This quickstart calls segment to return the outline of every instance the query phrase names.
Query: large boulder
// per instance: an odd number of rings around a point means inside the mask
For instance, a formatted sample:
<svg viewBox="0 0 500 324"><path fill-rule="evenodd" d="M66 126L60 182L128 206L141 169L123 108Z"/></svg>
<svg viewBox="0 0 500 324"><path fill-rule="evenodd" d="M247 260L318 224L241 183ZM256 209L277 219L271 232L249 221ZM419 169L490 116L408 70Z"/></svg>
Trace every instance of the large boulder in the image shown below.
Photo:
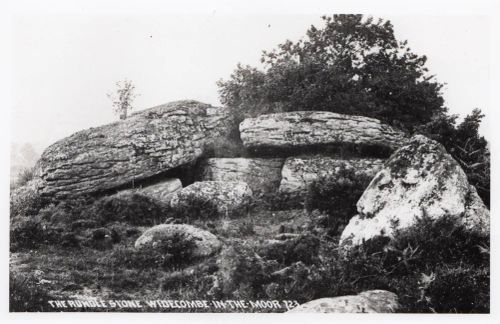
<svg viewBox="0 0 500 324"><path fill-rule="evenodd" d="M216 138L226 132L229 119L226 109L218 108L195 101L178 101L134 113L128 119L110 124L81 131L59 141L47 148L35 166L35 175L43 181L41 192L44 196L60 197L104 191L152 177L173 168L192 162L202 155L206 146L211 145Z"/></svg>
<svg viewBox="0 0 500 324"><path fill-rule="evenodd" d="M218 238L213 234L209 232L187 224L162 224L153 227L145 231L135 242L135 249L153 248L158 244L168 240L181 238L187 240L191 240L195 244L192 256L195 257L204 257L209 256L219 251L222 245Z"/></svg>
<svg viewBox="0 0 500 324"><path fill-rule="evenodd" d="M247 183L255 195L271 193L276 193L280 184L281 176L281 169L283 165L284 159L274 158L276 159L250 158L211 158L206 161L202 168L201 175L201 181L227 181L231 182L238 181L243 181Z"/></svg>
<svg viewBox="0 0 500 324"><path fill-rule="evenodd" d="M414 224L417 217L427 216L436 219L446 216L456 217L465 225L472 230L485 234L489 234L489 211L479 197L474 187L470 185L464 172L457 162L448 154L442 145L421 135L417 135L412 138L409 143L395 152L374 178L358 201L357 206L358 215L351 219L341 236L341 244L358 245L364 241L381 235L391 237L394 228L404 229Z"/></svg>
<svg viewBox="0 0 500 324"><path fill-rule="evenodd" d="M324 298L313 300L298 306L288 312L290 313L392 313L397 312L400 307L397 295L391 292L383 290L369 290L356 295L352 295L330 298Z"/></svg>
<svg viewBox="0 0 500 324"><path fill-rule="evenodd" d="M246 182L224 181L200 181L192 184L174 193L170 201L171 208L176 212L178 216L184 216L188 218L208 217L237 216L243 214L248 208L252 200L252 191Z"/></svg>
<svg viewBox="0 0 500 324"><path fill-rule="evenodd" d="M173 194L174 193L182 188L182 184L180 180L176 178L172 179L167 179L162 181L158 183L143 187L125 190L120 192L125 194L135 193L150 197L157 200L161 202L168 203Z"/></svg>
<svg viewBox="0 0 500 324"><path fill-rule="evenodd" d="M287 197L291 200L301 202L305 199L309 186L315 181L323 177L335 178L335 176L341 169L349 169L354 171L356 175L369 177L371 178L379 171L385 161L381 159L364 159L360 158L352 159L343 159L331 157L317 156L310 156L308 157L294 157L288 158L285 162L281 172L282 178L279 189L280 194Z"/></svg>
<svg viewBox="0 0 500 324"><path fill-rule="evenodd" d="M245 147L253 149L266 148L277 149L284 149L331 145L355 145L386 148L392 150L399 147L405 138L404 134L387 125L383 124L377 119L367 117L337 114L332 112L318 111L297 111L291 112L262 115L255 118L246 118L239 126L242 141Z"/></svg>

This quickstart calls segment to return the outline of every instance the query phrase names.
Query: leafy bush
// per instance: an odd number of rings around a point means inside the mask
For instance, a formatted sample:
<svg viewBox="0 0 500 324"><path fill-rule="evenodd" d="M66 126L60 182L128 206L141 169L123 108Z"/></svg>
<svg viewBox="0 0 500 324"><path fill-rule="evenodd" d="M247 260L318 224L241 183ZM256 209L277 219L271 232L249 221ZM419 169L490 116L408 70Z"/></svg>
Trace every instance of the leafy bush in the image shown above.
<svg viewBox="0 0 500 324"><path fill-rule="evenodd" d="M36 215L41 208L42 208L43 202L42 198L33 183L29 183L24 186L18 188L11 192L10 197L10 217L19 216L25 216Z"/></svg>
<svg viewBox="0 0 500 324"><path fill-rule="evenodd" d="M340 265L345 282L351 283L340 289L346 291L360 291L370 289L386 289L396 293L404 307L403 311L414 312L487 312L489 308L489 253L485 252L489 249L489 238L469 231L456 217L445 217L435 221L424 215L416 224L404 230L396 230L393 239L382 249L384 239L380 238L353 249L339 258ZM471 277L472 283L464 282L467 275Z"/></svg>
<svg viewBox="0 0 500 324"><path fill-rule="evenodd" d="M424 294L428 301L432 310L440 313L449 312L455 313L460 312L488 313L490 303L489 286L490 280L489 269L485 269L468 266L452 266L444 265L436 268L435 273L435 277L425 289Z"/></svg>
<svg viewBox="0 0 500 324"><path fill-rule="evenodd" d="M127 194L119 194L103 197L93 203L84 213L84 219L93 219L103 225L107 223L118 221L128 222L133 225L144 226L159 224L166 218L166 211L164 206L152 198L137 193Z"/></svg>
<svg viewBox="0 0 500 324"><path fill-rule="evenodd" d="M322 220L323 225L329 230L329 234L333 236L337 235L341 232L352 216L356 214L356 204L359 199L371 180L372 178L361 172L356 173L353 169L344 166L334 175L326 177L321 177L312 183L308 189L305 206L308 211L318 210L327 214L327 218Z"/></svg>
<svg viewBox="0 0 500 324"><path fill-rule="evenodd" d="M469 181L477 190L484 203L489 207L490 203L490 153L486 139L480 135L479 130L482 119L484 116L479 109L474 109L471 114L467 115L461 123L457 124L457 115L450 116L443 114L435 115L430 122L417 128L417 132L421 133L443 144L446 149L460 165L467 175Z"/></svg>
<svg viewBox="0 0 500 324"><path fill-rule="evenodd" d="M312 26L307 30L304 38L295 42L288 40L271 51L264 51L260 60L264 63L264 70L246 66L238 65L229 79L218 81L221 102L232 109L237 119L256 116L265 113L300 110L319 110L374 117L391 124L411 129L415 126L429 121L433 114L444 111L444 101L441 92L442 84L438 83L429 73L425 65L427 58L412 52L406 41L398 41L395 37L393 27L390 21L357 15L334 15L322 17L324 25L320 27Z"/></svg>
<svg viewBox="0 0 500 324"><path fill-rule="evenodd" d="M18 178L16 182L16 187L21 187L27 184L34 178L34 168L24 168L20 170L18 174Z"/></svg>
<svg viewBox="0 0 500 324"><path fill-rule="evenodd" d="M39 211L39 214L41 218L54 224L59 224L65 226L69 226L76 222L80 222L83 220L88 220L88 216L85 214L88 212L89 208L94 201L91 197L85 196L75 197L66 199L56 204L49 204Z"/></svg>
<svg viewBox="0 0 500 324"><path fill-rule="evenodd" d="M63 230L62 228L56 228L51 225L37 216L17 216L19 217L12 218L10 224L10 248L12 252L22 249L35 249L44 244L58 244L62 242L61 238Z"/></svg>
<svg viewBox="0 0 500 324"><path fill-rule="evenodd" d="M300 303L303 303L318 298L335 296L333 292L329 290L332 284L332 281L337 279L331 268L316 264L307 265L299 261L287 267L273 273L271 282L265 286L265 293L269 299L282 300L295 300Z"/></svg>
<svg viewBox="0 0 500 324"><path fill-rule="evenodd" d="M271 279L271 274L278 262L273 261L269 262L261 258L252 247L244 244L234 243L226 249L222 251L217 261L217 265L219 268L219 275L221 279L221 288L223 296L231 300L231 298L252 300L264 298L267 296L263 289L265 284L269 283Z"/></svg>
<svg viewBox="0 0 500 324"><path fill-rule="evenodd" d="M221 286L220 297L257 299L262 298L296 300L302 303L317 298L355 294L372 289L383 289L396 293L399 297L403 312L489 312L489 238L481 236L469 231L455 217L445 217L436 221L425 216L414 225L404 230L395 230L393 239L381 237L365 242L365 244L346 250L324 237L321 241L318 252L318 257L307 260L302 256L316 254L314 245L304 244L303 254L293 255L292 245L279 244L274 247L256 247L236 242L222 252L217 262ZM315 236L303 234L309 240Z"/></svg>

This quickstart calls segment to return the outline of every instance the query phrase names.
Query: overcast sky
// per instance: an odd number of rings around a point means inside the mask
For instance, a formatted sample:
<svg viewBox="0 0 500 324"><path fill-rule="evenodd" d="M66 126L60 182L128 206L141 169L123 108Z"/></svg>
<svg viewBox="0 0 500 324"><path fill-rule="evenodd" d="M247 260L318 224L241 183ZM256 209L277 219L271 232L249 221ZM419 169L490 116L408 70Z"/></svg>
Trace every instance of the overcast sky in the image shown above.
<svg viewBox="0 0 500 324"><path fill-rule="evenodd" d="M106 94L114 89L114 83L125 78L132 80L141 96L136 99L135 104L137 110L180 99L192 99L219 105L216 81L228 77L238 62L258 66L261 50L270 50L287 39L296 40L302 37L311 24L321 27L322 23L318 15L252 15L214 15L180 16L24 16L15 19L13 29L13 79L12 142L31 142L40 149L76 131L117 120ZM381 16L392 21L398 39L408 39L410 47L417 53L428 55L428 67L440 82L445 82L444 97L451 112L464 116L477 106L488 115L489 91L489 22L487 17L475 16ZM489 139L488 119L481 132Z"/></svg>

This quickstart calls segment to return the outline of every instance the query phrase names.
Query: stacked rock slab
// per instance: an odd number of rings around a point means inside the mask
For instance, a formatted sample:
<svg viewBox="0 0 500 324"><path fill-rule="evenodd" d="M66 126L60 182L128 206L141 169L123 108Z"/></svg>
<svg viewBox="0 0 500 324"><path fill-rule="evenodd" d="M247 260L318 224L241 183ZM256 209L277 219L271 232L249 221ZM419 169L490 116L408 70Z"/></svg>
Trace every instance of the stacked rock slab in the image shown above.
<svg viewBox="0 0 500 324"><path fill-rule="evenodd" d="M343 296L331 298L323 298L304 303L289 311L289 313L392 313L397 312L400 307L397 295L389 291L379 290L369 290L356 295Z"/></svg>
<svg viewBox="0 0 500 324"><path fill-rule="evenodd" d="M343 169L349 169L354 171L355 175L364 176L372 178L382 166L385 160L379 159L356 158L348 159L344 159L331 157L315 156L307 157L292 157L287 159L284 164L282 171L282 177L279 189L280 195L298 203L303 201L307 193L309 186L316 180L323 177L328 177L334 180L336 174Z"/></svg>
<svg viewBox="0 0 500 324"><path fill-rule="evenodd" d="M204 217L222 217L226 216L230 217L242 214L247 210L252 200L252 192L249 186L245 182L217 181L203 181L196 182L174 193L170 201L170 205L175 211L183 213L187 217L191 218Z"/></svg>
<svg viewBox="0 0 500 324"><path fill-rule="evenodd" d="M240 158L209 158L202 167L201 181L223 181L227 182L242 181L246 182L251 189L254 195L270 193L276 193L280 184L281 178L281 170L283 165L284 159Z"/></svg>
<svg viewBox="0 0 500 324"><path fill-rule="evenodd" d="M120 193L130 194L135 193L147 196L167 204L174 193L182 188L182 182L178 179L167 179L158 183L140 188L131 189L122 191Z"/></svg>
<svg viewBox="0 0 500 324"><path fill-rule="evenodd" d="M481 234L488 235L489 231L489 211L479 197L474 187L470 185L464 172L459 165L446 151L442 145L421 135L416 135L408 143L395 152L380 171L375 176L357 203L358 215L352 218L342 234L340 243L346 246L358 245L367 240L381 235L391 237L395 225L399 229L407 228L414 224L417 217L429 217L434 220L446 216L456 217L462 223L471 230Z"/></svg>
<svg viewBox="0 0 500 324"><path fill-rule="evenodd" d="M347 144L387 148L393 150L401 145L405 138L404 134L385 124L376 119L360 116L344 115L330 112L318 111L299 111L293 112L271 114L245 119L239 126L241 139L245 147L252 149L270 148L279 149L285 149L327 145L338 145Z"/></svg>
<svg viewBox="0 0 500 324"><path fill-rule="evenodd" d="M220 250L222 245L218 238L213 234L209 232L187 224L162 224L153 227L145 231L135 242L135 248L140 249L154 248L156 245L173 238L181 236L186 240L191 240L194 244L193 257L205 257L211 255Z"/></svg>
<svg viewBox="0 0 500 324"><path fill-rule="evenodd" d="M218 108L195 101L178 101L138 112L132 115L128 119L110 124L78 132L55 143L45 150L35 168L35 176L43 181L39 189L42 195L50 197L60 197L100 192L154 176L173 168L192 162L202 155L206 146L211 144L216 138L226 132L229 119L226 109Z"/></svg>

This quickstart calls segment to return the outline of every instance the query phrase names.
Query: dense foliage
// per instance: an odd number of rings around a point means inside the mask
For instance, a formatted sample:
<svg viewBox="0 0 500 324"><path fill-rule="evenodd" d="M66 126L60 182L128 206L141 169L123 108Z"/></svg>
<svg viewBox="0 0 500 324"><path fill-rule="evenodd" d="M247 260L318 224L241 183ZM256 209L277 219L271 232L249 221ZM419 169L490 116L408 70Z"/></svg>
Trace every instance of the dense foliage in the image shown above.
<svg viewBox="0 0 500 324"><path fill-rule="evenodd" d="M457 125L457 115L438 114L428 123L419 127L417 131L439 142L444 145L446 149L461 166L467 175L469 182L475 186L480 196L488 207L490 203L490 153L488 147L488 143L484 137L479 134L479 129L481 121L484 116L479 109L474 109L471 114L467 115L462 122Z"/></svg>
<svg viewBox="0 0 500 324"><path fill-rule="evenodd" d="M325 25L321 28L310 26L304 38L295 42L288 40L273 50L262 54L263 69L239 64L229 79L218 81L221 102L232 109L237 123L245 118L267 113L309 110L318 110L373 117L411 133L418 132L440 141L462 166L485 203L489 206L489 153L486 146L486 141L478 132L482 116L478 110L474 110L460 125L456 125L457 116L449 116L441 92L443 85L435 80L426 67L427 58L413 52L406 41L400 41L395 38L393 27L390 21L357 15L335 15L322 17Z"/></svg>
<svg viewBox="0 0 500 324"><path fill-rule="evenodd" d="M413 227L396 231L394 239L388 244L388 239L378 238L363 245L349 250L337 246L328 239L321 242L322 248L314 262L307 263L297 259L290 265L272 254L258 254L258 250L252 248L244 244L233 244L219 259L219 272L225 296L230 293L232 297L255 299L262 298L297 300L299 303L319 298L355 294L372 289L383 289L396 293L399 297L403 312L434 312L455 313L465 312L480 313L489 312L489 239L470 232L454 218L448 216L435 221L424 215Z"/></svg>
<svg viewBox="0 0 500 324"><path fill-rule="evenodd" d="M321 177L313 182L308 189L305 206L308 211L318 210L326 214L323 218L318 220L321 224L332 236L340 234L352 216L356 214L356 204L359 199L371 180L371 177L344 166L337 171L334 176Z"/></svg>
<svg viewBox="0 0 500 324"><path fill-rule="evenodd" d="M442 85L429 75L425 64L427 59L412 52L406 41L400 42L395 38L392 24L388 21L365 18L361 15L335 15L331 17L323 17L325 25L322 29L312 26L307 30L305 38L296 42L288 40L270 52L263 51L261 60L265 67L263 71L253 67L239 65L229 79L219 81L221 102L235 110L235 114L240 118L273 112L303 110L322 110L340 113L376 117L388 123L411 129L416 125L428 122L436 112L444 112L443 99L440 92Z"/></svg>

